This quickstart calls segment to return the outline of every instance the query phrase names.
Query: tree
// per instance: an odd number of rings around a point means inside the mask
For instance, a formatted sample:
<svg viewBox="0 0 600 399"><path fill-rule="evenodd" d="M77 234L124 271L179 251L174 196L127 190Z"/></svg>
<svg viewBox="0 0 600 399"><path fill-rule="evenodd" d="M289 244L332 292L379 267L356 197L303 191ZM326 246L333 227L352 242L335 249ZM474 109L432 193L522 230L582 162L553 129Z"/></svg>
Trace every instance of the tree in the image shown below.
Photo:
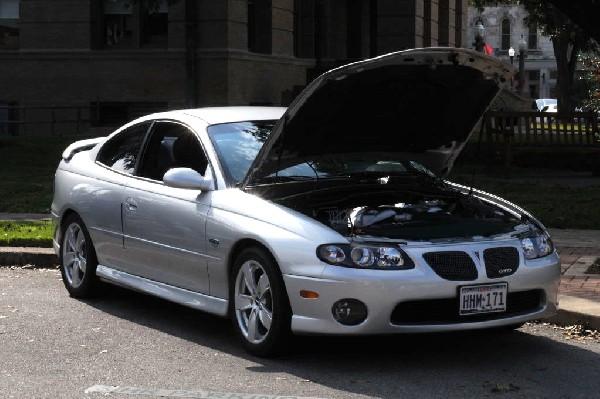
<svg viewBox="0 0 600 399"><path fill-rule="evenodd" d="M471 4L481 10L484 6L506 4L523 5L528 14L526 23L537 26L544 35L551 37L557 65L557 96L559 109L563 111L573 111L578 102L574 95L575 91L574 84L578 57L580 53L596 50L596 43L590 31L583 28L553 3L568 3L568 1L556 0L545 2L537 0L470 0Z"/></svg>
<svg viewBox="0 0 600 399"><path fill-rule="evenodd" d="M584 91L584 98L581 105L584 109L591 110L600 110L600 57L595 54L587 54L579 58L583 71L582 75L579 79L579 83Z"/></svg>
<svg viewBox="0 0 600 399"><path fill-rule="evenodd" d="M522 1L528 14L527 22L538 26L543 34L551 37L557 65L557 89L558 109L564 111L573 111L579 101L575 96L576 91L574 87L578 58L581 53L595 51L596 43L590 35L553 4L532 0Z"/></svg>
<svg viewBox="0 0 600 399"><path fill-rule="evenodd" d="M597 17L600 13L600 3L596 0L579 0L575 1L571 0L546 0L566 15L576 24L597 42L600 42L600 24L598 24Z"/></svg>

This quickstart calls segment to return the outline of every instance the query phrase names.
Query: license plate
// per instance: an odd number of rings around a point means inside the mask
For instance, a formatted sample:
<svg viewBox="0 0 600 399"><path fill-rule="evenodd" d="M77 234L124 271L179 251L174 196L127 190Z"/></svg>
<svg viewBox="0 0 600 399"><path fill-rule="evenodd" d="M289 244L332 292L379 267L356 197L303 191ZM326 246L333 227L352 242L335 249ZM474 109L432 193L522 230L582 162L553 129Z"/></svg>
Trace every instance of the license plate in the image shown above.
<svg viewBox="0 0 600 399"><path fill-rule="evenodd" d="M496 284L469 286L464 286L460 288L460 315L470 315L486 313L502 312L506 311L507 287L508 283L496 283Z"/></svg>

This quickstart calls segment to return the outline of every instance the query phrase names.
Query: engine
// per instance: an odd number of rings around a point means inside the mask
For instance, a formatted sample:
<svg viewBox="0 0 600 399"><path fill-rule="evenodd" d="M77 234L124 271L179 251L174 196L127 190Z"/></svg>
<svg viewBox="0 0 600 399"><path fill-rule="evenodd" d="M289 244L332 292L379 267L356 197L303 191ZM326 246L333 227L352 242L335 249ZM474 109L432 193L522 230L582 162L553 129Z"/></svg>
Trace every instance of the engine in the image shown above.
<svg viewBox="0 0 600 399"><path fill-rule="evenodd" d="M459 238L464 238L476 236L490 236L512 231L520 219L513 214L501 208L469 195L464 195L455 200L437 200L425 199L412 203L401 202L389 205L371 206L360 206L344 209L329 207L313 209L311 216L345 236L356 235L384 237L395 239L400 238L410 240L425 240Z"/></svg>

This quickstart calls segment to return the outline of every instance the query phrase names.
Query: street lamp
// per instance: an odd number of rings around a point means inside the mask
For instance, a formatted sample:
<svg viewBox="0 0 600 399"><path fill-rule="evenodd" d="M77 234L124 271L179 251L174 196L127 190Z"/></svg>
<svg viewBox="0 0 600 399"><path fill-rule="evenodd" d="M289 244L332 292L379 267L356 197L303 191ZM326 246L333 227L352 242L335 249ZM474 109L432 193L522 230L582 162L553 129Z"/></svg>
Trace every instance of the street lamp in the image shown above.
<svg viewBox="0 0 600 399"><path fill-rule="evenodd" d="M525 61L527 46L527 44L522 34L518 43L519 53L519 94L523 94L523 89L525 82L525 78L524 74L525 70Z"/></svg>
<svg viewBox="0 0 600 399"><path fill-rule="evenodd" d="M484 50L484 49L485 28L480 20L476 23L474 30L474 34L475 40L474 44L476 51L481 52L485 51Z"/></svg>
<svg viewBox="0 0 600 399"><path fill-rule="evenodd" d="M515 53L515 49L512 47L510 47L508 51L508 54L510 59L511 67L513 64Z"/></svg>

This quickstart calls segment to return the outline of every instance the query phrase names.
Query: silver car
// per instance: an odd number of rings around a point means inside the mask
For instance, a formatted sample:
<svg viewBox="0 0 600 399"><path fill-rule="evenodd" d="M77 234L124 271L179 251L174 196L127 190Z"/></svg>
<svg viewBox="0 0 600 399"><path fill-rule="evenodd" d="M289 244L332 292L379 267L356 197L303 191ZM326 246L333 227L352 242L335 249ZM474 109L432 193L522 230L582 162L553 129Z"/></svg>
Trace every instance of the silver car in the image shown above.
<svg viewBox="0 0 600 399"><path fill-rule="evenodd" d="M437 48L403 51L351 64L328 72L311 83L288 109L269 107L228 107L173 111L138 118L107 137L76 142L65 150L56 173L52 213L55 229L54 244L66 288L72 297L83 298L101 293L104 282L120 285L224 317L228 315L248 352L264 357L286 348L293 334L325 334L348 335L408 333L513 327L556 314L560 260L542 223L524 210L496 196L443 180L472 132L477 131L482 116L512 73L511 67L482 54L463 49Z"/></svg>

